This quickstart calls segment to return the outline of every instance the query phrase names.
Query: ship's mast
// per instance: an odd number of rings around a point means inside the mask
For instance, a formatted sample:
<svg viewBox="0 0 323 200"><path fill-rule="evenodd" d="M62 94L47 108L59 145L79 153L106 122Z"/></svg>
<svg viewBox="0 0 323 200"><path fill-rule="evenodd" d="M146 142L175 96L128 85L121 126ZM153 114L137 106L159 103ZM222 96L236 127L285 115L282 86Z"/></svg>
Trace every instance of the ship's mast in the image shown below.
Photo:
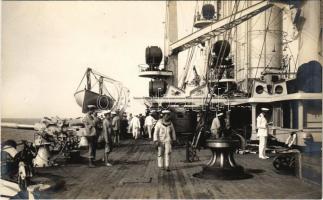
<svg viewBox="0 0 323 200"><path fill-rule="evenodd" d="M104 85L103 78L104 77L100 76L99 81L99 94L102 95L103 93L103 89Z"/></svg>
<svg viewBox="0 0 323 200"><path fill-rule="evenodd" d="M322 54L320 57L319 52L319 48L321 47L322 49L322 43L319 42L320 34L322 34L320 28L321 27L320 20L320 9L322 2L323 1L305 1L303 6L302 9L302 17L306 19L304 25L301 30L300 38L299 43L299 60L298 64L301 65L310 61L314 60L323 63Z"/></svg>
<svg viewBox="0 0 323 200"><path fill-rule="evenodd" d="M86 72L87 89L90 90L91 90L92 86L91 85L91 68L88 68Z"/></svg>
<svg viewBox="0 0 323 200"><path fill-rule="evenodd" d="M168 85L173 85L177 87L178 83L178 56L177 54L173 54L171 55L169 47L170 45L178 40L177 16L177 2L175 1L167 1L166 4L166 22L165 47L164 55L165 53L165 58L164 63L165 61L165 69L173 72L173 76L170 77L166 80Z"/></svg>

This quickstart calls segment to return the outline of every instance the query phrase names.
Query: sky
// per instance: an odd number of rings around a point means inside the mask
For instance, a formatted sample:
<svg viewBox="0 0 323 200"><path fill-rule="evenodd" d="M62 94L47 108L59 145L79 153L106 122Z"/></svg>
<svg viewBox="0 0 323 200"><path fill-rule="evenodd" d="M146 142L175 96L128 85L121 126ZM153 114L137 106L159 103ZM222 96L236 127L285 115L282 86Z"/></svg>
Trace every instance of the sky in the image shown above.
<svg viewBox="0 0 323 200"><path fill-rule="evenodd" d="M25 1L21 2L3 1L2 6L2 31L1 100L1 117L5 118L12 117L27 117L36 118L44 116L76 117L82 115L81 109L76 103L73 95L85 71L89 67L121 82L130 89L131 97L136 97L148 96L148 79L138 77L138 64L145 64L145 50L147 46L157 45L163 49L164 41L165 1L149 1L139 2L123 1L119 2L109 1L87 1L83 2L53 1L44 2L40 1ZM178 21L190 21L187 27L179 27L180 35L189 34L192 19L191 15L178 14ZM128 112L144 112L143 102L136 102L131 98L131 106ZM179 1L178 9L191 11L193 7Z"/></svg>
<svg viewBox="0 0 323 200"><path fill-rule="evenodd" d="M138 64L145 64L145 47L150 46L158 46L164 49L165 15L166 1L1 1L1 12L1 118L26 118L24 117L37 118L45 116L78 117L82 115L81 109L76 103L73 95L85 71L89 67L116 80L121 81L125 87L129 88L131 101L130 107L126 112L143 113L145 108L142 100L134 100L133 97L141 97L148 96L149 79L140 78ZM196 8L202 8L194 1L177 1L178 39L192 33L193 16ZM179 61L178 68L180 77L185 65L188 51L179 54ZM193 64L198 62L193 57ZM298 48L291 45L291 49Z"/></svg>

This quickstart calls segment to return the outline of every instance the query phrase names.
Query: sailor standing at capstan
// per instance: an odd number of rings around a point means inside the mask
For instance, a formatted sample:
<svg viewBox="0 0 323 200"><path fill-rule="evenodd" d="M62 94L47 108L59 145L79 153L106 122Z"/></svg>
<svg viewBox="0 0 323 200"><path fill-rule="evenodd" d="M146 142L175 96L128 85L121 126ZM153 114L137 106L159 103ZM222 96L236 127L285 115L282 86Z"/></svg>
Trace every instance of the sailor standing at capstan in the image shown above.
<svg viewBox="0 0 323 200"><path fill-rule="evenodd" d="M176 140L176 135L174 127L171 121L170 120L170 111L166 110L164 110L163 112L162 110L163 118L158 121L155 127L154 135L153 140L155 144L158 148L158 156L157 160L158 162L158 166L160 169L164 169L164 166L167 171L170 171L170 167L169 169L171 159L172 143L172 142Z"/></svg>
<svg viewBox="0 0 323 200"><path fill-rule="evenodd" d="M221 129L220 131L221 127L222 128L221 126L220 117L223 116L223 113L218 113L214 119L213 118L212 124L210 130L211 128L211 132L213 136L217 139L220 138L221 135L220 134Z"/></svg>
<svg viewBox="0 0 323 200"><path fill-rule="evenodd" d="M268 125L267 120L265 116L266 112L270 111L269 110L268 108L261 108L261 112L257 118L257 129L258 129L257 133L257 137L259 137L259 158L264 159L266 159L270 157L266 156L266 150L268 131Z"/></svg>

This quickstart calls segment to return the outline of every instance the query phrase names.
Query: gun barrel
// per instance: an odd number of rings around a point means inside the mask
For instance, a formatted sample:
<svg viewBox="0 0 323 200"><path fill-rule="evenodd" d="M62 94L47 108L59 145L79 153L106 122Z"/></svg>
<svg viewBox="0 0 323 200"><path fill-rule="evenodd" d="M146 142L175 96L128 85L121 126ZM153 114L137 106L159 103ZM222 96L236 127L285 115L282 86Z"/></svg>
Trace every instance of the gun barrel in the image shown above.
<svg viewBox="0 0 323 200"><path fill-rule="evenodd" d="M9 123L1 123L1 127L6 128L21 129L30 130L34 130L34 125L25 124Z"/></svg>

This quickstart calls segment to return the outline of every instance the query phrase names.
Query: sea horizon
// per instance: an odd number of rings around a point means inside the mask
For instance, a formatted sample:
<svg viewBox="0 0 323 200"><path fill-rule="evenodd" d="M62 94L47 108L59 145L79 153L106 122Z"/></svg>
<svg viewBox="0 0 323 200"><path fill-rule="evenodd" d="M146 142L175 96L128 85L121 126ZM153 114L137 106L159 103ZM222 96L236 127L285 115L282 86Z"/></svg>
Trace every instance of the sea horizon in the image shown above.
<svg viewBox="0 0 323 200"><path fill-rule="evenodd" d="M19 117L15 118L1 118L1 123L5 122L8 123L15 123L28 124L32 124L32 125L38 122L40 122L41 118L36 118L22 117Z"/></svg>

